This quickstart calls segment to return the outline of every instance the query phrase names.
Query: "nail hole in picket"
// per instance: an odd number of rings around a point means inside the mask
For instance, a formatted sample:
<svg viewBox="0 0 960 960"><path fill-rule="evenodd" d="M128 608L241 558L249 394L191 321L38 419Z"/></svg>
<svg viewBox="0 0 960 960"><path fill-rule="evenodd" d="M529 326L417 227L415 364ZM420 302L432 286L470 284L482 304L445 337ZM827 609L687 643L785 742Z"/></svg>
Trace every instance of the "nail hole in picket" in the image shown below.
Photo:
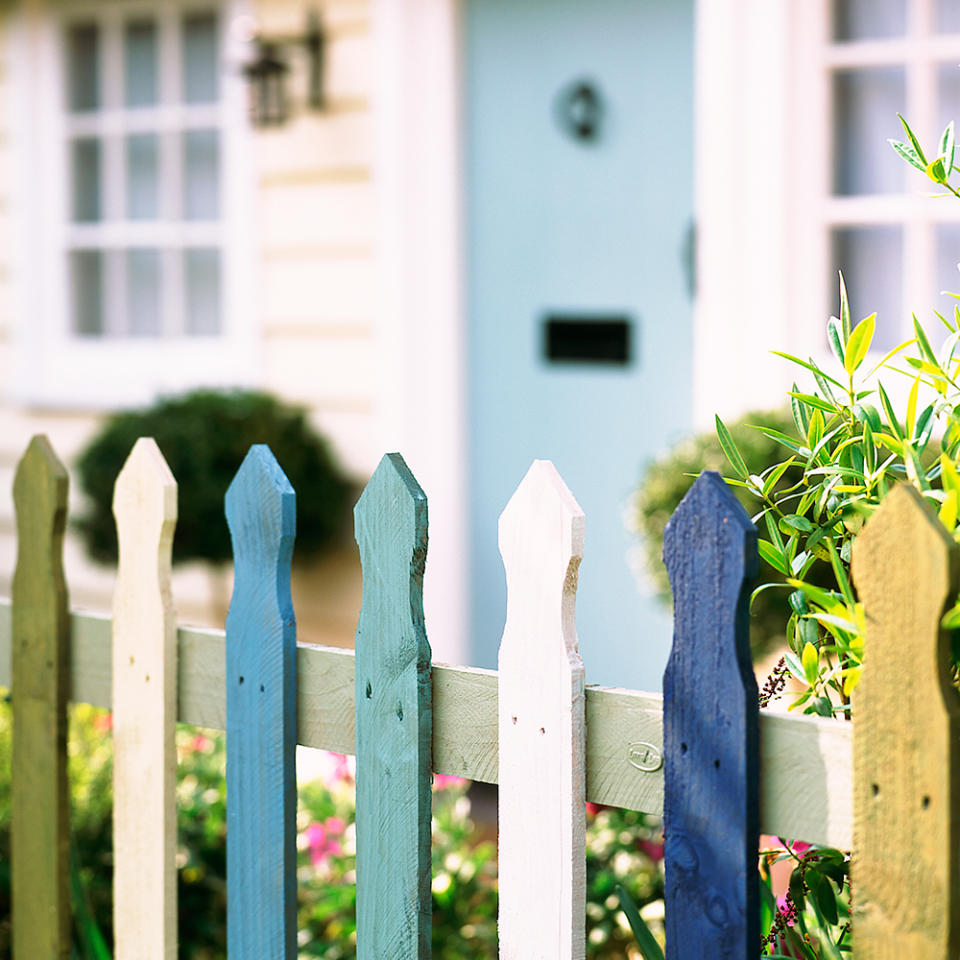
<svg viewBox="0 0 960 960"><path fill-rule="evenodd" d="M878 784L874 783L872 786L872 793L874 797L878 796L880 789Z"/></svg>
<svg viewBox="0 0 960 960"><path fill-rule="evenodd" d="M133 657L132 654L129 658L129 665L134 665L135 661L134 655Z"/></svg>
<svg viewBox="0 0 960 960"><path fill-rule="evenodd" d="M147 682L147 684L150 680L150 676L151 675L147 674L145 676L145 682Z"/></svg>
<svg viewBox="0 0 960 960"><path fill-rule="evenodd" d="M719 769L720 767L720 763L719 759L715 759L714 761L714 765L715 769Z"/></svg>
<svg viewBox="0 0 960 960"><path fill-rule="evenodd" d="M681 743L681 754L686 754L688 750L688 747L686 743L682 742Z"/></svg>
<svg viewBox="0 0 960 960"><path fill-rule="evenodd" d="M517 718L518 717L514 716L512 718L512 722L515 726L517 723Z"/></svg>
<svg viewBox="0 0 960 960"><path fill-rule="evenodd" d="M263 684L261 684L259 688L259 689L262 694L265 690L265 688Z"/></svg>
<svg viewBox="0 0 960 960"><path fill-rule="evenodd" d="M923 809L927 809L930 807L931 799L929 796L924 796L922 801L922 805Z"/></svg>
<svg viewBox="0 0 960 960"><path fill-rule="evenodd" d="M539 730L539 732L541 735L545 734L545 728L541 727Z"/></svg>
<svg viewBox="0 0 960 960"><path fill-rule="evenodd" d="M401 722L403 719L403 712L402 703L398 702L396 713L397 717Z"/></svg>
<svg viewBox="0 0 960 960"><path fill-rule="evenodd" d="M372 695L372 687L369 681L366 684L365 693L366 699L370 699Z"/></svg>
<svg viewBox="0 0 960 960"><path fill-rule="evenodd" d="M244 682L244 678L241 674L241 676L239 676L239 683L241 686Z"/></svg>

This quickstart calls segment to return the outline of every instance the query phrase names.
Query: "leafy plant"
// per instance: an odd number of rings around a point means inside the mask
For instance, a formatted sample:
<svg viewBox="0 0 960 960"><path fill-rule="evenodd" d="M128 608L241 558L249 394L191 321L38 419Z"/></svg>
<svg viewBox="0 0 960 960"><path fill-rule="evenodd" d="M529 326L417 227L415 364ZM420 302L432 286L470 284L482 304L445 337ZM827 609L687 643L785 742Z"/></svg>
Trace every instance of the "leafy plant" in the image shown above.
<svg viewBox="0 0 960 960"><path fill-rule="evenodd" d="M77 524L92 559L115 563L117 551L112 505L113 489L117 476L138 436L154 437L182 491L173 548L174 563L195 559L217 563L229 560L232 555L223 504L224 494L252 443L268 443L297 492L297 551L311 553L331 541L341 526L348 484L327 442L311 428L302 410L284 405L273 396L261 392L200 390L180 396L163 399L145 410L120 412L110 417L80 455L77 466L80 485L89 507Z"/></svg>

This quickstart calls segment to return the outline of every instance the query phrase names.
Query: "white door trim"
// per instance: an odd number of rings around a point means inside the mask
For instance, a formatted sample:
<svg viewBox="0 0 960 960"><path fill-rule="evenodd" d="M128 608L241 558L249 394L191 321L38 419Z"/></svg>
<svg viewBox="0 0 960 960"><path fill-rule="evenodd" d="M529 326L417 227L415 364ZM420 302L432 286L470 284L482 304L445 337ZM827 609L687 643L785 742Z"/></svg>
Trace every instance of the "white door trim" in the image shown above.
<svg viewBox="0 0 960 960"><path fill-rule="evenodd" d="M431 524L424 593L427 629L435 658L460 663L468 661L468 520L467 439L461 137L461 53L458 0L374 0L372 7L375 68L373 102L376 130L373 170L378 212L377 236L380 285L376 334L380 352L378 410L382 450L399 450L427 494Z"/></svg>

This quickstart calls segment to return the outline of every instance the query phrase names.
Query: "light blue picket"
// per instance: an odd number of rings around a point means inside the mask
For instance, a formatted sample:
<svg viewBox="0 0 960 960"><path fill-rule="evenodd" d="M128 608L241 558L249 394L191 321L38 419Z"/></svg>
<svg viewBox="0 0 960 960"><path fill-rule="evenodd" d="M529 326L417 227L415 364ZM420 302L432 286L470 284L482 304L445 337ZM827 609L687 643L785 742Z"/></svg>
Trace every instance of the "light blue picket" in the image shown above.
<svg viewBox="0 0 960 960"><path fill-rule="evenodd" d="M748 585L757 570L757 533L749 517L717 473L703 473L694 484L666 526L663 551L674 596L674 640L664 677L665 849L666 960L755 960L759 950L759 891L757 870L759 830L758 692L748 644Z"/></svg>
<svg viewBox="0 0 960 960"><path fill-rule="evenodd" d="M295 492L267 446L252 446L226 494L226 514L233 545L235 573L234 589L226 625L227 729L227 917L228 951L231 960L293 960L296 956L296 628L290 592L290 569L295 533L296 503Z"/></svg>
<svg viewBox="0 0 960 960"><path fill-rule="evenodd" d="M399 453L384 456L355 508L355 530L363 567L363 599L356 637L356 711L357 789L356 812L357 850L357 953L359 960L425 960L430 957L431 919L431 743L432 739L431 654L425 631L422 603L422 588L427 546L427 499Z"/></svg>

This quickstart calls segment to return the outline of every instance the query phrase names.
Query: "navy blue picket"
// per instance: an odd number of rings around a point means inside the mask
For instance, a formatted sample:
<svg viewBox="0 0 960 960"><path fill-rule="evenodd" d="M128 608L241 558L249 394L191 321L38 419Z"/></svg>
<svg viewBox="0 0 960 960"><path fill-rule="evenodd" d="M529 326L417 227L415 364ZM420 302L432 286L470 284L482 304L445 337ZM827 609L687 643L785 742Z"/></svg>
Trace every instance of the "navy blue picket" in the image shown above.
<svg viewBox="0 0 960 960"><path fill-rule="evenodd" d="M355 508L355 530L363 567L363 599L356 637L356 791L357 957L361 960L429 960L431 952L431 820L432 716L431 653L425 632L422 593L427 544L427 499L399 453L384 456Z"/></svg>
<svg viewBox="0 0 960 960"><path fill-rule="evenodd" d="M757 530L718 473L704 473L695 483L666 526L663 553L673 591L675 616L673 645L664 676L665 850L666 874L665 900L667 960L755 960L759 952L758 809L758 693L749 650L748 625L749 585L757 570Z"/></svg>
<svg viewBox="0 0 960 960"><path fill-rule="evenodd" d="M252 446L224 498L234 554L235 584L226 624L227 731L227 918L228 952L231 960L293 960L296 956L296 627L290 592L290 568L295 535L296 507L295 492L267 446Z"/></svg>

